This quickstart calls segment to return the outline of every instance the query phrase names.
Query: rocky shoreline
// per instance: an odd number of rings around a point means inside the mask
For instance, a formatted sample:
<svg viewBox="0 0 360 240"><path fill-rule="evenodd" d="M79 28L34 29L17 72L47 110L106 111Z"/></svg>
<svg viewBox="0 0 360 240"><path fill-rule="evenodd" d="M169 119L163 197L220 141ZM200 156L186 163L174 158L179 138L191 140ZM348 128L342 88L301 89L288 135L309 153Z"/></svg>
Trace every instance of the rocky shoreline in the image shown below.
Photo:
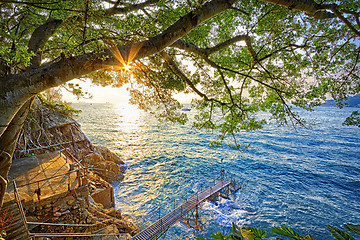
<svg viewBox="0 0 360 240"><path fill-rule="evenodd" d="M114 209L114 196L113 189L110 183L117 181L121 181L126 168L121 158L104 146L94 146L82 131L79 124L72 118L45 107L38 99L32 107L31 113L25 123L23 131L20 136L14 158L14 163L22 159L45 155L54 152L60 152L64 150L77 159L78 163L86 169L86 175L77 188L70 188L66 192L49 197L36 201L24 201L23 206L26 216L28 222L39 222L56 223L53 225L45 225L38 224L31 227L30 231L50 233L66 233L89 232L89 228L81 225L92 225L90 232L100 234L127 234L129 237L139 231L137 227L131 220L130 216L123 216L120 211ZM66 227L58 225L57 224L61 223L73 224L73 227ZM99 239L118 239L118 235L113 238L107 236ZM73 170L73 163L69 165L69 172Z"/></svg>

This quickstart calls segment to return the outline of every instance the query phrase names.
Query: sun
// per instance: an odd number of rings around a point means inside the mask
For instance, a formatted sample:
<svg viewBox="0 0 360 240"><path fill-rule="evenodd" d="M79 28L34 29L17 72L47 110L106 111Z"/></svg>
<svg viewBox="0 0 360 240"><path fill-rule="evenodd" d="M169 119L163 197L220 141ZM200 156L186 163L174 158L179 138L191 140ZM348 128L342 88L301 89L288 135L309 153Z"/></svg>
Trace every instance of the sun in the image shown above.
<svg viewBox="0 0 360 240"><path fill-rule="evenodd" d="M126 72L130 71L132 67L131 65L126 64L123 66L123 70Z"/></svg>

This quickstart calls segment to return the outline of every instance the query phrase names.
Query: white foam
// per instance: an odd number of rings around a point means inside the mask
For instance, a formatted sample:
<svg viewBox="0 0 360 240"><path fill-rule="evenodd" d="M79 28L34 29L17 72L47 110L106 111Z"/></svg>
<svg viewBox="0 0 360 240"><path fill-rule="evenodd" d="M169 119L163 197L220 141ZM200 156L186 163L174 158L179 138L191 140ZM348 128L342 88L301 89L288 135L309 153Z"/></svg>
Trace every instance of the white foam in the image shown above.
<svg viewBox="0 0 360 240"><path fill-rule="evenodd" d="M246 220L246 217L248 213L247 211L243 209L233 201L229 199L221 198L220 197L220 201L212 202L208 201L203 203L202 208L203 209L210 212L215 222L220 225L226 227L231 227L232 223L236 223L238 225L243 225Z"/></svg>

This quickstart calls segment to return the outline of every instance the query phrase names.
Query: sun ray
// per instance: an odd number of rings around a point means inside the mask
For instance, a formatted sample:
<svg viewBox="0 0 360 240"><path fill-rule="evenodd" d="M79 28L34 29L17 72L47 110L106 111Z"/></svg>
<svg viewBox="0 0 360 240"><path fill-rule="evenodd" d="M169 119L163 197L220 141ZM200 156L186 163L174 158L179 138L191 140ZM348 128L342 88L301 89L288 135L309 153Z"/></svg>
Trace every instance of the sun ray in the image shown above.
<svg viewBox="0 0 360 240"><path fill-rule="evenodd" d="M129 63L132 62L133 58L134 60L136 56L142 47L144 43L145 42L142 42L133 44L132 45L129 52L128 61Z"/></svg>

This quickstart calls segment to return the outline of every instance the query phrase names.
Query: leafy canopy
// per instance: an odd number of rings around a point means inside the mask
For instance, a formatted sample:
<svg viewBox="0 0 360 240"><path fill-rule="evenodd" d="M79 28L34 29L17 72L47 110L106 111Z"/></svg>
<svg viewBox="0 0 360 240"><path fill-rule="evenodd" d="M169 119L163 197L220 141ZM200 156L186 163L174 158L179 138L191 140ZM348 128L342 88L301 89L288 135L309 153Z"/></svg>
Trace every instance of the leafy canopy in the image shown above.
<svg viewBox="0 0 360 240"><path fill-rule="evenodd" d="M286 6L281 3L293 1L251 0L241 0L232 5L225 11L197 26L189 33L162 51L148 57L136 60L128 59L120 66L108 66L82 77L91 79L95 85L121 87L127 84L131 95L131 103L137 104L143 109L154 110L154 106L158 106L155 112L166 120L185 122L187 117L176 109L181 105L172 97L178 92L193 93L199 95L193 102L200 111L196 118L195 127L213 130L219 133L218 144L227 136L232 136L244 130L254 130L262 127L266 120L256 117L257 111L269 111L278 124L303 124L304 122L293 110L294 106L310 110L329 97L336 99L341 107L346 96L358 94L360 89L359 72L359 44L360 28L359 13L360 1L334 0L304 1L317 11L312 13L290 9L298 9L296 5ZM31 65L30 60L41 52L42 56L42 64L92 52L101 53L108 48L112 48L114 56L123 57L114 47L143 41L161 33L189 12L193 11L195 20L197 11L210 1L200 0L61 0L31 0L23 1L3 0L0 4L0 37L2 44L0 51L0 77L24 71ZM61 24L42 49L34 51L28 48L30 39L38 27L51 19L61 20ZM347 125L359 125L358 113L354 113L346 122ZM133 49L133 56L137 54L138 49ZM327 17L317 17L320 13ZM278 6L273 3L280 2Z"/></svg>

